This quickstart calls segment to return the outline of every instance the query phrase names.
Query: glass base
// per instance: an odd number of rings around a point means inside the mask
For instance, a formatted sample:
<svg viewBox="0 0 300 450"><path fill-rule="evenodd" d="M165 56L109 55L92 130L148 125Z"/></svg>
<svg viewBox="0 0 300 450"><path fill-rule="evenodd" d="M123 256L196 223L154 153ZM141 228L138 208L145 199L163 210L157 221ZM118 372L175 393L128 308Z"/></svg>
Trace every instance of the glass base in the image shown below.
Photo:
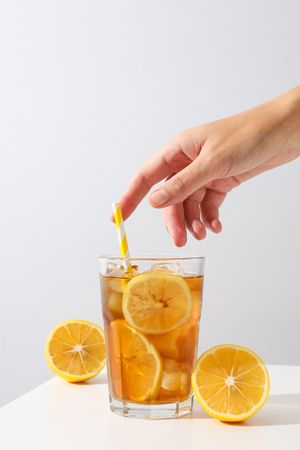
<svg viewBox="0 0 300 450"><path fill-rule="evenodd" d="M177 418L188 415L192 413L193 405L193 394L189 398L183 401L171 403L149 405L122 401L109 397L110 401L110 407L113 412L124 417L129 417L145 419L170 419Z"/></svg>

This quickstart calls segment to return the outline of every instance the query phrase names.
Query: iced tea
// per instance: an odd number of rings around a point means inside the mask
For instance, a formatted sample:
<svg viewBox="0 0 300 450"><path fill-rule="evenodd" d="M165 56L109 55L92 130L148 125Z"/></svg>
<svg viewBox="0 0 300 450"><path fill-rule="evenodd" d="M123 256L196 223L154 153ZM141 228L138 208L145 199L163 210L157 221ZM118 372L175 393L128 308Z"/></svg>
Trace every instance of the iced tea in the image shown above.
<svg viewBox="0 0 300 450"><path fill-rule="evenodd" d="M108 374L110 398L123 403L143 405L164 405L181 402L191 399L191 375L193 366L196 360L202 301L203 275L183 273L175 274L165 265L152 268L146 267L145 271L139 266L132 266L127 270L120 266L101 274L102 305L106 339Z"/></svg>

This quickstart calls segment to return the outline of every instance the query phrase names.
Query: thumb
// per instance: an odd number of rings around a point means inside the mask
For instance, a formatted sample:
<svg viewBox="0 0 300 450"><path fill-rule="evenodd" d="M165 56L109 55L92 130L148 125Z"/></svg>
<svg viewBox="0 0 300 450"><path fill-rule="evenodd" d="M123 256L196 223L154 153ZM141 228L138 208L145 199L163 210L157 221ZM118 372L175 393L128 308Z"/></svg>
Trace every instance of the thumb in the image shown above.
<svg viewBox="0 0 300 450"><path fill-rule="evenodd" d="M208 165L201 152L197 158L190 164L164 183L161 187L150 194L149 201L151 205L156 208L165 207L182 202L193 193L208 182L214 179L215 172L212 165Z"/></svg>

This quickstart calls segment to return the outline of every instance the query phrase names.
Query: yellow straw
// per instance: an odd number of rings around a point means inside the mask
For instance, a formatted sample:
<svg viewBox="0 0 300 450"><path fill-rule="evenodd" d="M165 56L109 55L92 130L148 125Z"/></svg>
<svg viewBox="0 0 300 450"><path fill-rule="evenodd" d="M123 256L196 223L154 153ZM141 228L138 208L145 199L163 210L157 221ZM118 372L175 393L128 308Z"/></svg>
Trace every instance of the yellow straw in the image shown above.
<svg viewBox="0 0 300 450"><path fill-rule="evenodd" d="M125 268L129 269L131 266L129 260L129 255L128 244L124 225L121 208L118 202L113 202L112 205L117 232L120 249L121 255L124 260L124 264Z"/></svg>

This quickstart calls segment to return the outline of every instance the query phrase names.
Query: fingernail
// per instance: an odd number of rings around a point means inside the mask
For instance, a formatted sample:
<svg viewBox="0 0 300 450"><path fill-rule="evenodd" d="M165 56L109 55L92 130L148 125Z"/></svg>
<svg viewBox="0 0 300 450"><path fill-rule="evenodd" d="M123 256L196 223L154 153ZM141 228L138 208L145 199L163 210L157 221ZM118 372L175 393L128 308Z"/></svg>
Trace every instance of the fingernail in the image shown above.
<svg viewBox="0 0 300 450"><path fill-rule="evenodd" d="M150 196L150 199L152 206L159 207L157 206L161 206L164 204L168 201L169 197L168 193L163 189L159 189L161 190L154 191Z"/></svg>
<svg viewBox="0 0 300 450"><path fill-rule="evenodd" d="M196 237L200 237L203 232L203 228L199 220L198 221L197 219L192 222L192 227L194 234L195 232Z"/></svg>
<svg viewBox="0 0 300 450"><path fill-rule="evenodd" d="M186 243L186 236L182 235L178 235L175 239L175 237L173 237L173 241L177 248L178 247L183 247Z"/></svg>
<svg viewBox="0 0 300 450"><path fill-rule="evenodd" d="M220 232L222 230L222 226L221 222L217 219L215 219L211 222L211 226L215 232Z"/></svg>
<svg viewBox="0 0 300 450"><path fill-rule="evenodd" d="M194 232L194 233L198 234L200 230L201 226L199 220L194 220L192 223L192 228Z"/></svg>

